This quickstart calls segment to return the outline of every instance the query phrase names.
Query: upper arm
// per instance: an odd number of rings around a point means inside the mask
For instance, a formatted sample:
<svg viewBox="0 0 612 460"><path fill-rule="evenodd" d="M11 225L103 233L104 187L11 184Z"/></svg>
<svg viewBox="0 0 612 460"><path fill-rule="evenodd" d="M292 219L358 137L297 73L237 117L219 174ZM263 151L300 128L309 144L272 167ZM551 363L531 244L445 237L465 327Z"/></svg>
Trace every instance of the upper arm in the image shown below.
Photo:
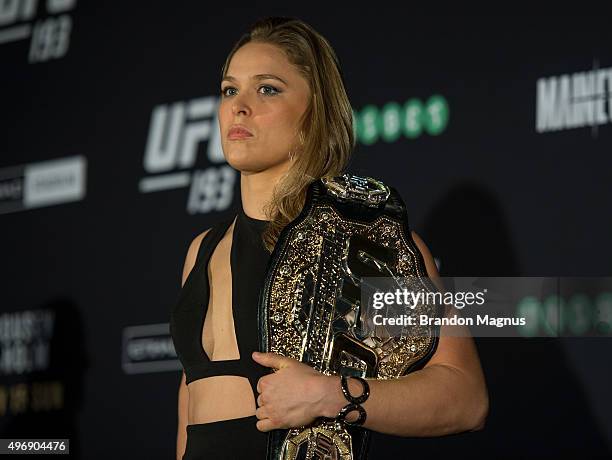
<svg viewBox="0 0 612 460"><path fill-rule="evenodd" d="M186 382L186 374L184 370L185 369L183 369L179 385L179 407L181 404L181 394L187 394L186 391L188 388Z"/></svg>
<svg viewBox="0 0 612 460"><path fill-rule="evenodd" d="M182 276L182 284L183 286L189 274L194 267L198 252L202 241L210 229L209 228L195 237L190 244L187 253L184 264Z"/></svg>
<svg viewBox="0 0 612 460"><path fill-rule="evenodd" d="M439 341L435 352L432 357L425 366L426 367L436 364L441 364L449 366L468 374L477 381L484 379L479 359L475 345L467 327L463 326L441 326ZM440 277L432 255L428 248L420 236L413 231L412 236L423 257L427 270L428 276L439 289L443 289ZM456 328L465 328L461 331L453 331L452 335L449 334L449 327Z"/></svg>
<svg viewBox="0 0 612 460"><path fill-rule="evenodd" d="M188 424L189 397L188 389L186 385L186 378L184 370L183 372L178 392L178 420L176 444L176 458L179 459L183 458L186 448L187 437L186 428Z"/></svg>
<svg viewBox="0 0 612 460"><path fill-rule="evenodd" d="M428 276L436 286L440 289L442 289L442 287L439 273L438 272L436 264L430 251L424 242L419 235L415 232L411 230L411 235L417 246L424 260Z"/></svg>

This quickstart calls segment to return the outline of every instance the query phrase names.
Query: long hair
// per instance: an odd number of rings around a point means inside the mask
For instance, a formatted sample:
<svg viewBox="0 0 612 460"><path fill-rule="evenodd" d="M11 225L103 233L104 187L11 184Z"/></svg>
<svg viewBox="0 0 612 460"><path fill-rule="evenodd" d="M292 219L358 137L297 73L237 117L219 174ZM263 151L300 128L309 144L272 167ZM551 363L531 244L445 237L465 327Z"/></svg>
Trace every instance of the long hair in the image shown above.
<svg viewBox="0 0 612 460"><path fill-rule="evenodd" d="M230 52L222 68L221 79L225 77L231 60L235 52L246 43L253 42L272 44L280 48L309 84L311 97L307 108L300 120L300 152L294 156L287 174L280 179L273 191L271 200L265 205L264 212L271 218L262 235L263 244L268 251L272 251L283 228L298 216L304 205L308 186L312 182L323 177L331 177L341 174L348 164L350 155L355 147L352 109L347 95L339 62L335 52L327 40L309 25L297 18L285 17L268 17L257 20L240 38Z"/></svg>

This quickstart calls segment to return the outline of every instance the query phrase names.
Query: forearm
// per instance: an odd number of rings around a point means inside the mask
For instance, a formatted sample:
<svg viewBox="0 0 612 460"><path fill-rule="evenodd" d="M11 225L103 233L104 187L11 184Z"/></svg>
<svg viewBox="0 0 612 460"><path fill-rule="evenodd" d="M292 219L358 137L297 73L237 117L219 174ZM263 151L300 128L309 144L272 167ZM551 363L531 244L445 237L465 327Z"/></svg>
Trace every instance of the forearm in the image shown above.
<svg viewBox="0 0 612 460"><path fill-rule="evenodd" d="M370 396L362 405L368 416L363 426L374 431L406 437L438 436L481 428L488 409L488 399L484 383L453 367L444 365L433 365L396 379L385 380L367 379L370 389ZM318 407L319 416L335 417L340 409L348 403L342 392L339 376L326 377L326 396ZM350 393L355 396L362 394L362 386L358 381L348 378ZM353 422L358 416L354 410L346 419Z"/></svg>

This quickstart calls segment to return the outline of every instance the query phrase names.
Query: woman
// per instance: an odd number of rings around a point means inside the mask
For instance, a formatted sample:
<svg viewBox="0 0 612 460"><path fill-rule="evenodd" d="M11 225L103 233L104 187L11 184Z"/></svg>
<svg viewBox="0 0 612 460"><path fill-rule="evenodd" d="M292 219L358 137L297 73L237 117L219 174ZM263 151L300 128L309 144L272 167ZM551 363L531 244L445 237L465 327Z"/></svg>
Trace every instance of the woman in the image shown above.
<svg viewBox="0 0 612 460"><path fill-rule="evenodd" d="M290 18L267 18L257 22L235 45L222 68L221 97L218 114L223 150L227 162L240 173L241 205L236 218L217 224L195 238L188 249L183 274L183 288L171 317L171 331L178 355L184 367L178 399L177 459L214 458L265 458L268 430L311 423L318 416L334 417L346 403L338 377L323 375L303 363L271 353L257 353L256 308L267 262L281 229L301 212L308 185L317 178L342 174L355 143L351 110L336 56L328 42L303 21ZM437 350L425 367L400 380L370 381L370 397L363 405L368 415L364 427L384 433L406 436L432 436L482 428L488 408L487 391L475 348L470 338L441 337ZM439 276L431 255L422 240L413 231L413 236L423 255L430 278ZM361 392L360 382L349 380L349 391L356 396Z"/></svg>

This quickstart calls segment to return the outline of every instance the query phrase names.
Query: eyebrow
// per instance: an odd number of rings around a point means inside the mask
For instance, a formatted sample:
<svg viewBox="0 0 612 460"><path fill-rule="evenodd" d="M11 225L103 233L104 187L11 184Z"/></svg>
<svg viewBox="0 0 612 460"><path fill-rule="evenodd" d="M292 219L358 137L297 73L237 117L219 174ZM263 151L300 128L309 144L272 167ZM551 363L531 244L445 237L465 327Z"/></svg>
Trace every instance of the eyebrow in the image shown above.
<svg viewBox="0 0 612 460"><path fill-rule="evenodd" d="M252 79L260 80L269 79L273 79L281 81L284 84L288 86L285 80L275 75L271 74L257 74L252 77ZM227 75L220 81L222 82L226 80L231 81L236 81L236 78L235 78L231 76Z"/></svg>

